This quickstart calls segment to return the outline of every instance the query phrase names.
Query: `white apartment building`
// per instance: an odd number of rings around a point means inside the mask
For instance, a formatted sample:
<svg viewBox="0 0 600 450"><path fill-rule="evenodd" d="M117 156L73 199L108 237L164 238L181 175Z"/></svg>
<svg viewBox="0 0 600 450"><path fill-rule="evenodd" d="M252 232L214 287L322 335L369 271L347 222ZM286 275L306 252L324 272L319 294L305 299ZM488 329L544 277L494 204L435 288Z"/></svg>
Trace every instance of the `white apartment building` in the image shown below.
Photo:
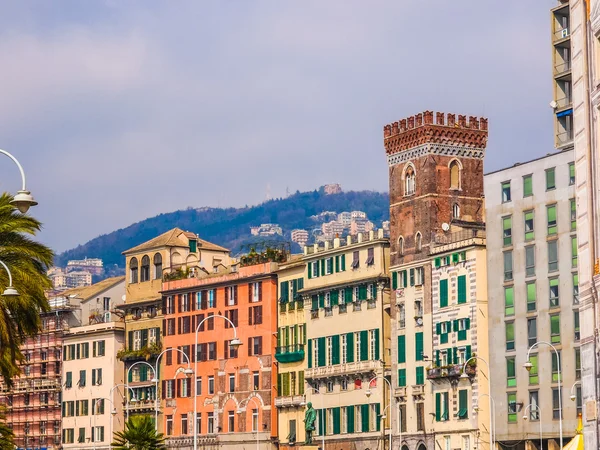
<svg viewBox="0 0 600 450"><path fill-rule="evenodd" d="M559 444L559 396L562 392L563 427L564 443L574 436L577 425L577 415L582 410L580 380L581 375L580 352L578 259L574 151L570 149L485 175L484 182L486 204L489 317L490 360L492 392L495 402L496 441L517 450L527 448L526 440L538 444L541 423L545 448L553 448L549 441ZM562 390L558 389L559 361L562 374ZM533 366L529 372L523 366L528 360ZM569 400L572 393L576 395L576 401ZM557 357L549 344L559 352Z"/></svg>

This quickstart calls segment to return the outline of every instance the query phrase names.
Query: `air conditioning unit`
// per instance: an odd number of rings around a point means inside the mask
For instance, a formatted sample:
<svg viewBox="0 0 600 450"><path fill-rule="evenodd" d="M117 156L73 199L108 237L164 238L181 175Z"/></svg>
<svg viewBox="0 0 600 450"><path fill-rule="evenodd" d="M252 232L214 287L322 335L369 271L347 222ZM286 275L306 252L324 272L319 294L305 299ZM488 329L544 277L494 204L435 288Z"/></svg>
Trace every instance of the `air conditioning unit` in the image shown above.
<svg viewBox="0 0 600 450"><path fill-rule="evenodd" d="M569 32L568 28L563 28L561 31L561 38L565 38L569 36Z"/></svg>

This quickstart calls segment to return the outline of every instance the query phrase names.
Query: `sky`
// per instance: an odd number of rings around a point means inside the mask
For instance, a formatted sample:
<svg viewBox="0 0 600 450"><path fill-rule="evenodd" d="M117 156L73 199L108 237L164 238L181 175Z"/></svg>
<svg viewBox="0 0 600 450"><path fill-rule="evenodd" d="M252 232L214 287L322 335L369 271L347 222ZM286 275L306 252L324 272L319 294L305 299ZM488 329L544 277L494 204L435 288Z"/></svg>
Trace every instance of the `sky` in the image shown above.
<svg viewBox="0 0 600 450"><path fill-rule="evenodd" d="M28 187L40 205L30 211L45 224L39 238L59 252L153 215L190 207L251 205L298 190L312 190L326 183L340 183L345 190L387 190L387 167L382 139L384 125L425 110L489 117L490 132L484 170L488 172L552 152L550 13L554 1L492 0L340 0L106 1L0 0L0 54L3 60L0 75L0 147L14 154L25 168ZM20 186L18 171L7 157L0 159L0 189L14 193Z"/></svg>

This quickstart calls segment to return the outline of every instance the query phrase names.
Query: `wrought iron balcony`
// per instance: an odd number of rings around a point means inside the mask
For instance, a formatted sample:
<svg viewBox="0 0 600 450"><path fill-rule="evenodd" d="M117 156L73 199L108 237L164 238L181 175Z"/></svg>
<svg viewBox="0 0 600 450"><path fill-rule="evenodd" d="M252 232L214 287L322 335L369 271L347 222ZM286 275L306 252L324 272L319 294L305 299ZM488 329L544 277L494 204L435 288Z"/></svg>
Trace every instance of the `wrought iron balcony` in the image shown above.
<svg viewBox="0 0 600 450"><path fill-rule="evenodd" d="M275 356L278 362L285 363L303 361L305 356L304 344L295 344L292 345L276 347L276 351Z"/></svg>
<svg viewBox="0 0 600 450"><path fill-rule="evenodd" d="M427 370L427 379L434 380L444 379L449 378L458 378L462 373L463 368L463 364L457 364L455 365L450 365L442 367L435 367ZM468 364L466 368L466 374L473 377L476 373L476 365L472 364Z"/></svg>
<svg viewBox="0 0 600 450"><path fill-rule="evenodd" d="M305 378L308 379L320 378L337 377L348 375L364 373L365 374L372 374L379 370L383 370L383 361L378 361L371 360L367 361L364 361L340 364L328 366L310 368L305 370Z"/></svg>
<svg viewBox="0 0 600 450"><path fill-rule="evenodd" d="M304 401L304 396L300 395L295 395L293 396L280 396L275 398L275 406L279 408L293 407L297 407L302 405Z"/></svg>

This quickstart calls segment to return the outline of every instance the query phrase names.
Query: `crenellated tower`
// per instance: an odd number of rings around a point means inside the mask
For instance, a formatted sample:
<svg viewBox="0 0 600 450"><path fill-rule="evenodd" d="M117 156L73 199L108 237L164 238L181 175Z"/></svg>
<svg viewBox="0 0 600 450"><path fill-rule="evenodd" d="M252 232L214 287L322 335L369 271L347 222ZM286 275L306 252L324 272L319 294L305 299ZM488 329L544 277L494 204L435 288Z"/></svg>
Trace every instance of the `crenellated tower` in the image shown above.
<svg viewBox="0 0 600 450"><path fill-rule="evenodd" d="M456 114L435 113L429 110L384 126L384 142L389 168L391 267L428 257L431 241L465 228L484 228L483 161L488 135L488 122L486 118L459 115L456 121Z"/></svg>

